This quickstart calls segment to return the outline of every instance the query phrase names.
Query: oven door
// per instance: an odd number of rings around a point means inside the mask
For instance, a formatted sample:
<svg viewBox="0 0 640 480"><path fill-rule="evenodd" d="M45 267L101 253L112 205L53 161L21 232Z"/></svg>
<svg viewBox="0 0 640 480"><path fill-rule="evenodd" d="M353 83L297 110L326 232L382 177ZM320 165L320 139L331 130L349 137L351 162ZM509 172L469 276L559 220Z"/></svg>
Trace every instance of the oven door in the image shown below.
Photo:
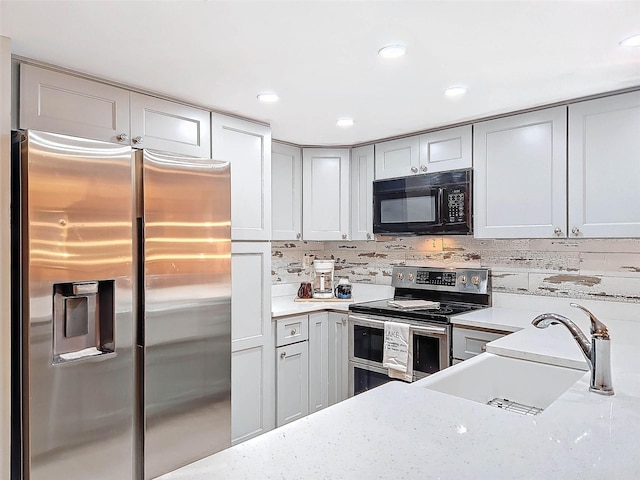
<svg viewBox="0 0 640 480"><path fill-rule="evenodd" d="M349 319L349 389L350 395L356 394L392 380L387 376L387 369L383 367L384 327L385 321L404 321L393 318L387 318L375 316L364 316L350 314ZM409 340L412 346L413 366L413 381L418 380L443 369L451 365L450 324L426 324L421 322L407 321L410 325L410 331Z"/></svg>
<svg viewBox="0 0 640 480"><path fill-rule="evenodd" d="M375 234L423 234L442 231L442 208L443 192L441 188L429 185L428 178L425 174L416 176L374 181L373 186L373 199L374 203L373 220L373 230Z"/></svg>

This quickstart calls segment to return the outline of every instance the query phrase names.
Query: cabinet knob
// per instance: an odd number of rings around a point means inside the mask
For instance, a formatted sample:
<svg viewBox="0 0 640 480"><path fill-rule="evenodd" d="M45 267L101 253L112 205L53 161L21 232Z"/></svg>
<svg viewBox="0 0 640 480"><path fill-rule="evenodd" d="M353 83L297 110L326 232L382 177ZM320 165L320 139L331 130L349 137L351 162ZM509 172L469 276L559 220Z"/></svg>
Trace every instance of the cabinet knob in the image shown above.
<svg viewBox="0 0 640 480"><path fill-rule="evenodd" d="M286 357L286 352L283 352L280 354L280 358L283 359Z"/></svg>
<svg viewBox="0 0 640 480"><path fill-rule="evenodd" d="M133 138L133 142L136 144L142 144L144 142L144 138L141 136L137 136Z"/></svg>
<svg viewBox="0 0 640 480"><path fill-rule="evenodd" d="M416 166L412 166L411 168L411 172L414 173L418 173L418 168Z"/></svg>
<svg viewBox="0 0 640 480"><path fill-rule="evenodd" d="M574 236L578 236L581 233L579 228L577 227L573 227L572 229L572 233Z"/></svg>
<svg viewBox="0 0 640 480"><path fill-rule="evenodd" d="M301 233L297 233L296 238L297 239L301 239Z"/></svg>
<svg viewBox="0 0 640 480"><path fill-rule="evenodd" d="M117 136L116 138L119 142L126 143L129 141L129 138L127 134L126 133L122 133L118 135Z"/></svg>
<svg viewBox="0 0 640 480"><path fill-rule="evenodd" d="M345 240L347 239L347 235L346 234L342 234L342 239L346 239Z"/></svg>
<svg viewBox="0 0 640 480"><path fill-rule="evenodd" d="M562 230L559 228L555 228L553 232L556 236L560 236L562 234Z"/></svg>
<svg viewBox="0 0 640 480"><path fill-rule="evenodd" d="M420 171L423 172L423 173L428 171L428 167L425 165L421 165L420 167Z"/></svg>
<svg viewBox="0 0 640 480"><path fill-rule="evenodd" d="M346 325L347 321L346 318L342 318L342 325Z"/></svg>
<svg viewBox="0 0 640 480"><path fill-rule="evenodd" d="M371 239L371 234L369 233L366 234L366 239L369 240Z"/></svg>
<svg viewBox="0 0 640 480"><path fill-rule="evenodd" d="M292 329L291 331L291 335L296 335L296 329Z"/></svg>

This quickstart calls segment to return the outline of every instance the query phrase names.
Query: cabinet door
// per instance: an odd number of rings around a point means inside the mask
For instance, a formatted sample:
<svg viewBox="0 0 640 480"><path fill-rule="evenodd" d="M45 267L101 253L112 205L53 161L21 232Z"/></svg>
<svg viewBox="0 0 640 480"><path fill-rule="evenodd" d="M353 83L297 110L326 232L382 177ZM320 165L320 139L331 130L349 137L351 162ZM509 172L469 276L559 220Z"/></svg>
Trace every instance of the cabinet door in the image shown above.
<svg viewBox="0 0 640 480"><path fill-rule="evenodd" d="M211 158L210 112L205 110L150 96L131 92L131 141L133 146L137 148L147 148L205 158Z"/></svg>
<svg viewBox="0 0 640 480"><path fill-rule="evenodd" d="M351 240L369 240L373 239L373 193L372 186L374 178L374 145L354 148L351 152Z"/></svg>
<svg viewBox="0 0 640 480"><path fill-rule="evenodd" d="M303 150L303 239L308 240L348 240L350 206L349 191L350 184L349 175L349 149L331 149L313 148Z"/></svg>
<svg viewBox="0 0 640 480"><path fill-rule="evenodd" d="M454 359L463 360L469 359L486 351L486 344L502 337L511 332L503 332L492 330L469 328L454 326L452 336L452 353Z"/></svg>
<svg viewBox="0 0 640 480"><path fill-rule="evenodd" d="M130 126L129 121L129 92L123 89L66 74L56 72L23 63L20 68L20 114L19 125L21 129L32 129L125 144L129 145Z"/></svg>
<svg viewBox="0 0 640 480"><path fill-rule="evenodd" d="M549 238L566 235L566 107L558 107L550 109L474 124L474 233L476 238Z"/></svg>
<svg viewBox="0 0 640 480"><path fill-rule="evenodd" d="M348 314L331 312L329 315L329 349L328 353L329 363L329 405L345 400L348 396Z"/></svg>
<svg viewBox="0 0 640 480"><path fill-rule="evenodd" d="M302 236L302 156L300 148L290 146L274 142L272 146L272 155L271 162L272 174L271 178L272 186L272 240L300 240Z"/></svg>
<svg viewBox="0 0 640 480"><path fill-rule="evenodd" d="M308 378L308 342L305 341L277 348L276 352L277 372L277 427L308 415L309 411Z"/></svg>
<svg viewBox="0 0 640 480"><path fill-rule="evenodd" d="M419 173L420 157L420 141L419 136L411 137L388 141L375 144L375 179L381 179L406 176Z"/></svg>
<svg viewBox="0 0 640 480"><path fill-rule="evenodd" d="M640 91L569 105L569 237L640 237L640 210L638 206L640 181Z"/></svg>
<svg viewBox="0 0 640 480"><path fill-rule="evenodd" d="M232 442L238 443L275 427L275 397L274 346L271 321L271 289L270 266L271 252L269 243L232 242Z"/></svg>
<svg viewBox="0 0 640 480"><path fill-rule="evenodd" d="M472 125L468 125L420 135L420 172L435 172L468 168L472 168Z"/></svg>
<svg viewBox="0 0 640 480"><path fill-rule="evenodd" d="M329 321L327 312L309 314L309 413L313 413L326 407L329 405L329 361L328 356L329 336Z"/></svg>
<svg viewBox="0 0 640 480"><path fill-rule="evenodd" d="M231 162L232 216L232 240L271 240L271 132L270 127L218 114L212 114L212 144L213 158Z"/></svg>

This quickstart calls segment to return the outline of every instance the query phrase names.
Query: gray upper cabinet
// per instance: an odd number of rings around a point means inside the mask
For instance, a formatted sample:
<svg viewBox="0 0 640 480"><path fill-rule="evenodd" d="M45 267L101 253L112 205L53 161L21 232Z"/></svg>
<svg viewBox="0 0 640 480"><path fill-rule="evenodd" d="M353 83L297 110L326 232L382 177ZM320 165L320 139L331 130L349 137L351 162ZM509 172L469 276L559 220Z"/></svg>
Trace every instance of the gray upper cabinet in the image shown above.
<svg viewBox="0 0 640 480"><path fill-rule="evenodd" d="M405 176L420 173L420 140L419 136L413 136L411 137L388 141L375 144L375 179L382 179Z"/></svg>
<svg viewBox="0 0 640 480"><path fill-rule="evenodd" d="M422 173L428 173L451 170L470 168L472 167L472 129L471 125L467 125L420 135L420 169Z"/></svg>
<svg viewBox="0 0 640 480"><path fill-rule="evenodd" d="M271 155L272 143L270 127L236 118L214 113L212 117L212 146L213 158L231 162L231 185L232 207L231 215L232 227L232 240L250 240L267 241L271 240L272 221L271 214Z"/></svg>
<svg viewBox="0 0 640 480"><path fill-rule="evenodd" d="M211 154L211 141L210 112L205 110L150 96L131 92L131 144L137 148L147 148L199 157L209 158Z"/></svg>
<svg viewBox="0 0 640 480"><path fill-rule="evenodd" d="M564 106L474 124L474 235L478 238L550 238L566 236L566 128L567 110Z"/></svg>
<svg viewBox="0 0 640 480"><path fill-rule="evenodd" d="M274 142L272 142L272 190L272 240L300 240L302 236L302 152L300 148Z"/></svg>
<svg viewBox="0 0 640 480"><path fill-rule="evenodd" d="M634 92L569 105L569 183L569 211L568 237L640 237L640 209L638 205L640 198L640 92Z"/></svg>
<svg viewBox="0 0 640 480"><path fill-rule="evenodd" d="M303 239L323 241L330 240L350 240L349 230L350 224L350 149L306 148L303 151Z"/></svg>
<svg viewBox="0 0 640 480"><path fill-rule="evenodd" d="M373 240L373 191L374 169L374 145L369 145L352 149L351 154L351 189L350 193L351 207L351 240Z"/></svg>
<svg viewBox="0 0 640 480"><path fill-rule="evenodd" d="M163 151L207 158L211 157L211 132L209 111L133 92L106 84L22 63L20 70L20 111L19 124L21 129L33 129L131 145L137 148L150 148Z"/></svg>
<svg viewBox="0 0 640 480"><path fill-rule="evenodd" d="M130 119L129 115L130 105L129 92L124 89L26 64L20 66L20 104L19 129L32 129L125 144L129 145Z"/></svg>

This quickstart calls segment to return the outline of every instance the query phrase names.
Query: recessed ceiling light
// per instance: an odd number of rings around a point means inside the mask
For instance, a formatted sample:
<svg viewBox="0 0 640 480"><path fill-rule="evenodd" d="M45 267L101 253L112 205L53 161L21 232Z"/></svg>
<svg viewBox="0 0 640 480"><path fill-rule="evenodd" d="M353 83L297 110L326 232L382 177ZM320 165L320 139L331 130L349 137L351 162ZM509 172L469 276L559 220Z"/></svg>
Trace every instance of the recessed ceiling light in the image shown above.
<svg viewBox="0 0 640 480"><path fill-rule="evenodd" d="M445 95L451 97L455 97L460 96L465 94L467 90L467 88L463 86L451 86L444 91Z"/></svg>
<svg viewBox="0 0 640 480"><path fill-rule="evenodd" d="M392 45L388 45L383 47L378 51L378 55L385 58L397 58L405 55L407 51L407 47L403 45L397 44Z"/></svg>
<svg viewBox="0 0 640 480"><path fill-rule="evenodd" d="M273 103L278 101L279 100L279 96L277 94L273 93L262 93L258 95L257 96L258 100L263 103Z"/></svg>
<svg viewBox="0 0 640 480"><path fill-rule="evenodd" d="M619 45L625 47L636 47L640 46L640 34L639 34L628 37L620 42L619 41Z"/></svg>
<svg viewBox="0 0 640 480"><path fill-rule="evenodd" d="M336 123L336 125L340 127L345 128L353 126L354 122L355 121L351 118L340 118Z"/></svg>

